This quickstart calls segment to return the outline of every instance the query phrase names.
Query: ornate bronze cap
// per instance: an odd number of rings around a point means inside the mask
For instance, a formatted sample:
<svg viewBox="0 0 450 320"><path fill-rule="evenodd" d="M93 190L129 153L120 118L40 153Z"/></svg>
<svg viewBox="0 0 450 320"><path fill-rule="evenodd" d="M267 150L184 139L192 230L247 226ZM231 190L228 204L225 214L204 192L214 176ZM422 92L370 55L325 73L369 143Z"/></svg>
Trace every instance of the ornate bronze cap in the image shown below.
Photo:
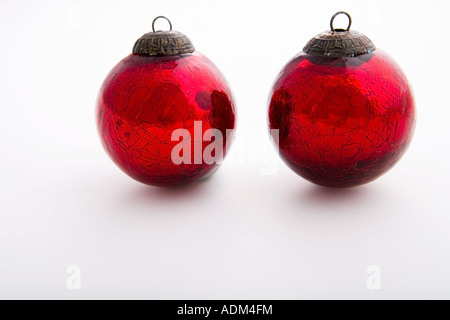
<svg viewBox="0 0 450 320"><path fill-rule="evenodd" d="M195 51L195 49L189 38L180 32L176 31L172 31L172 25L169 19L163 16L158 16L153 20L152 27L153 31L145 34L135 42L132 53L136 54L150 56L161 56L176 55L186 53L191 53ZM165 19L169 22L170 30L168 31L160 31L162 30L155 31L155 24L156 20L161 18Z"/></svg>
<svg viewBox="0 0 450 320"><path fill-rule="evenodd" d="M333 15L330 22L331 31L326 31L319 34L310 40L304 48L303 51L311 55L325 57L352 57L373 52L377 48L367 36L356 31L350 31L351 24L352 22L351 17L347 12L340 11ZM347 29L335 29L333 25L335 17L340 14L345 14L349 20L349 24Z"/></svg>

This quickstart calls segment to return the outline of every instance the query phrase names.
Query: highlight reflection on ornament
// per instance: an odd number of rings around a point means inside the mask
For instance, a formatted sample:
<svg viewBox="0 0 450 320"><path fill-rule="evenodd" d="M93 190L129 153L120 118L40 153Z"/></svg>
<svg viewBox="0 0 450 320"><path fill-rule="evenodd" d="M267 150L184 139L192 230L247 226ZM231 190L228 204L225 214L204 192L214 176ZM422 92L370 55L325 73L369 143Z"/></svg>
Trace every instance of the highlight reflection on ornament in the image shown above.
<svg viewBox="0 0 450 320"><path fill-rule="evenodd" d="M155 31L154 26L156 20L160 18L169 19L159 16L153 22L153 31L144 35L136 41L132 53L117 64L106 78L99 92L97 106L97 123L102 142L108 154L123 171L136 180L147 184L159 186L170 186L184 184L206 177L216 169L219 164L201 161L172 162L172 151L178 147L182 152L188 150L193 154L180 154L183 159L190 159L197 155L200 148L200 155L214 139L205 140L209 129L218 129L224 140L222 150L216 150L223 158L231 143L230 131L235 125L235 110L233 98L227 83L222 74L212 62L200 53L196 52L190 40L184 34L173 30L170 22L170 31ZM183 137L173 135L181 129L188 133L189 139L180 141ZM180 143L189 144L189 148L179 148ZM195 132L199 127L201 132Z"/></svg>
<svg viewBox="0 0 450 320"><path fill-rule="evenodd" d="M355 31L350 31L351 19L347 12L338 12L331 18L331 31L326 31L311 39L302 51L288 63L279 74L271 91L268 115L270 129L279 129L279 141L278 145L281 157L292 170L309 181L321 185L335 187L349 187L364 184L377 178L390 169L402 156L410 143L415 125L415 108L413 94L408 81L398 65L384 52L376 48L367 36ZM346 14L349 19L348 29L334 29L333 20L339 14Z"/></svg>

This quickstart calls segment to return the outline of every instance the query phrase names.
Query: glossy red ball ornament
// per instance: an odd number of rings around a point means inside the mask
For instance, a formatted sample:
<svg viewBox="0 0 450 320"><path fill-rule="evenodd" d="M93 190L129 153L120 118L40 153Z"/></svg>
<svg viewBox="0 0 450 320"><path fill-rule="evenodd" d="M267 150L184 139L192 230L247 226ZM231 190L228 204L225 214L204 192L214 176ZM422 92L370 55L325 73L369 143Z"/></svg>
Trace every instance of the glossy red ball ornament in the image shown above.
<svg viewBox="0 0 450 320"><path fill-rule="evenodd" d="M147 33L136 42L132 53L117 64L106 78L100 90L97 105L97 120L100 136L105 149L114 162L126 173L133 178L143 183L158 186L171 186L189 183L209 175L218 167L219 163L204 160L204 152L209 151L214 158L224 157L231 142L232 130L235 125L235 109L232 95L225 79L215 65L203 55L197 52L188 38L178 31L156 31L152 32ZM206 150L214 142L219 143L218 139L224 139L212 150ZM208 129L216 129L220 134L208 134ZM174 161L174 157L183 161Z"/></svg>
<svg viewBox="0 0 450 320"><path fill-rule="evenodd" d="M415 110L413 94L408 81L398 65L384 52L376 48L367 37L355 31L349 31L351 20L347 13L338 12L331 20L331 31L327 31L313 38L300 53L285 66L277 78L272 90L269 108L269 126L279 138L274 140L279 149L280 155L287 165L298 174L308 180L319 185L335 187L348 187L360 185L376 179L392 167L401 158L409 144L415 127ZM333 29L333 18L341 13L348 15L350 23L347 30Z"/></svg>

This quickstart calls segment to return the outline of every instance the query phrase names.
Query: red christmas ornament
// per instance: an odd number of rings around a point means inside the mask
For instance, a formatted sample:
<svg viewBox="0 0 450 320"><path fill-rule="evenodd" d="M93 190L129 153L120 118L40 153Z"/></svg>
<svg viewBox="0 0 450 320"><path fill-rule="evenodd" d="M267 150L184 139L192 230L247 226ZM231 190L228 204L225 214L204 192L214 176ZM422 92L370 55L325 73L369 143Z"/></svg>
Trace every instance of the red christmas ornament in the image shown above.
<svg viewBox="0 0 450 320"><path fill-rule="evenodd" d="M347 13L339 12L331 19L331 30L314 37L298 55L286 65L277 78L272 90L269 108L269 125L271 129L278 129L279 140L274 139L278 146L282 158L291 169L304 178L316 184L334 187L349 187L363 184L376 179L392 167L401 157L409 145L415 127L415 109L412 91L406 78L398 65L386 53L376 48L367 37L355 31L350 31L351 19ZM333 28L333 20L340 13L346 14L350 20L347 30Z"/></svg>
<svg viewBox="0 0 450 320"><path fill-rule="evenodd" d="M158 186L170 186L188 183L207 176L217 168L218 164L203 158L208 151L214 159L223 158L231 142L230 130L235 128L235 110L232 95L225 79L213 63L195 50L189 39L180 32L173 31L170 23L170 31L155 31L154 24L156 19L166 17L157 17L153 22L153 31L142 36L135 44L132 53L116 65L106 78L99 93L97 107L97 123L102 142L107 152L116 164L131 177L143 183ZM216 148L210 148L214 141Z"/></svg>

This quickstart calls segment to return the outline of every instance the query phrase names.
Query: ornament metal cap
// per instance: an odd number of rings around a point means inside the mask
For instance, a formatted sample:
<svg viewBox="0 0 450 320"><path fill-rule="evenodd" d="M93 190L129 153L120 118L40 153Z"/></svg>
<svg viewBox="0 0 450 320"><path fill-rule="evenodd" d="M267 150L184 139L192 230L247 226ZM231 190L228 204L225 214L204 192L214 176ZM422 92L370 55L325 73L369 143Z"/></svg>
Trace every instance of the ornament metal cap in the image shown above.
<svg viewBox="0 0 450 320"><path fill-rule="evenodd" d="M169 19L164 16L157 16L152 23L152 28L153 32L146 33L135 42L132 52L135 54L147 56L162 56L177 55L187 53L191 53L195 51L195 49L189 38L179 31L172 31L172 25ZM167 31L159 30L155 31L155 21L161 18L167 20L171 29Z"/></svg>
<svg viewBox="0 0 450 320"><path fill-rule="evenodd" d="M372 52L376 50L376 47L368 37L356 31L350 31L352 21L351 17L347 12L339 11L332 16L330 23L330 30L325 31L317 35L308 42L302 51L311 55L323 57L353 57ZM335 17L341 14L348 16L349 22L347 29L335 29L333 24Z"/></svg>

